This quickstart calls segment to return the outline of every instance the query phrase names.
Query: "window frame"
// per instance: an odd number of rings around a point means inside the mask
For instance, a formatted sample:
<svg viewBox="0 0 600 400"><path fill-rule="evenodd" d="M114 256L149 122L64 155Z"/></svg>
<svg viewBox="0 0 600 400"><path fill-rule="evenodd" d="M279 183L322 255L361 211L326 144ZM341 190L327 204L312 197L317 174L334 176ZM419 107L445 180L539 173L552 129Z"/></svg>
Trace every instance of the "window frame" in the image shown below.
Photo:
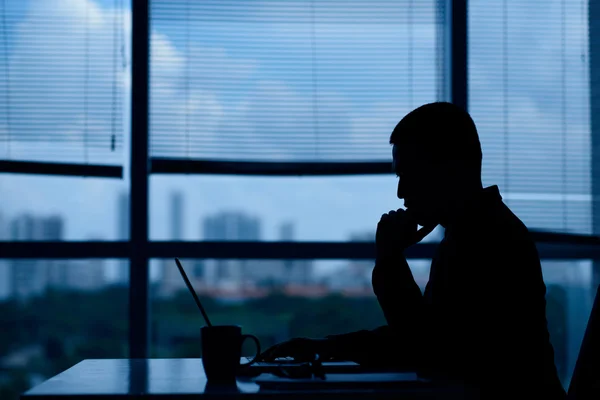
<svg viewBox="0 0 600 400"><path fill-rule="evenodd" d="M123 166L63 163L49 162L20 161L6 160L0 160L0 173L10 173L33 174L49 175L68 176L94 177L109 178L117 178L121 179L123 176Z"/></svg>
<svg viewBox="0 0 600 400"><path fill-rule="evenodd" d="M147 358L150 353L150 322L151 310L149 264L150 258L231 258L231 254L250 259L375 259L375 244L370 242L234 242L212 241L190 242L149 240L149 179L151 174L191 172L199 173L257 175L330 175L391 173L391 163L295 163L282 167L267 163L233 163L218 161L197 162L191 166L189 161L150 158L148 149L149 107L149 38L150 18L149 0L132 0L132 60L130 180L130 241L90 242L77 241L59 242L0 242L0 258L12 259L39 258L117 258L129 260L129 358ZM440 33L444 36L445 44L440 50L444 87L440 88L440 96L467 109L468 100L467 29L467 0L437 0L445 32ZM600 253L600 238L593 236L573 235L548 232L532 232L542 259L593 259L596 272ZM26 165L22 164L5 167L14 169L10 172L89 176L97 176L101 173L122 178L122 167L99 171L90 166L73 166L64 169L58 165ZM429 259L434 256L436 243L416 244L406 252L407 258ZM600 91L600 78L590 80L593 93ZM600 180L600 172L592 170L592 180L596 189ZM592 110L600 108L599 96L591 96ZM595 44L590 37L590 54L596 46L600 50L600 38ZM592 119L592 137L598 129L598 119ZM600 220L600 212L594 200L594 220ZM600 69L591 64L590 73L598 75ZM589 3L591 16L594 1ZM596 57L591 57L591 63L597 63Z"/></svg>

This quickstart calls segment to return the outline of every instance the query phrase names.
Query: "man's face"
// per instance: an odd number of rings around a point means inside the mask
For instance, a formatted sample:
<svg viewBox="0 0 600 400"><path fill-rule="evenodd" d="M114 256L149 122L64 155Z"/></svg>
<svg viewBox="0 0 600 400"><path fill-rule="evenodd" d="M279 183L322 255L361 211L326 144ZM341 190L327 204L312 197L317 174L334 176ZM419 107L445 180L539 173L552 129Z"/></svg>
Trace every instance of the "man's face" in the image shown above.
<svg viewBox="0 0 600 400"><path fill-rule="evenodd" d="M408 211L414 215L420 225L425 226L439 223L439 219L444 197L446 183L446 179L442 171L418 157L418 150L410 145L403 145L401 146L393 145L393 163L394 171L399 178L397 193L398 198L404 201L404 205Z"/></svg>

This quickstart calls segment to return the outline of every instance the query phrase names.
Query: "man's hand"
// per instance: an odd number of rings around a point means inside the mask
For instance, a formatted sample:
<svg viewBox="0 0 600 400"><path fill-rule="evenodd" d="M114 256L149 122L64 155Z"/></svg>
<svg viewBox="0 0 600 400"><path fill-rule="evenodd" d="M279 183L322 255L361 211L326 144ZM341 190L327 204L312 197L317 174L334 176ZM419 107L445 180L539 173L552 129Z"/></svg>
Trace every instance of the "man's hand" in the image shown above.
<svg viewBox="0 0 600 400"><path fill-rule="evenodd" d="M377 226L376 238L377 256L384 258L391 258L399 256L407 248L419 242L426 236L433 231L436 225L418 229L417 221L405 210L399 209L396 211L392 211L382 216Z"/></svg>
<svg viewBox="0 0 600 400"><path fill-rule="evenodd" d="M260 358L265 361L272 361L280 357L291 357L298 361L310 361L314 360L316 354L319 354L322 359L328 358L327 354L327 339L294 338L288 341L277 344L271 347L262 353Z"/></svg>

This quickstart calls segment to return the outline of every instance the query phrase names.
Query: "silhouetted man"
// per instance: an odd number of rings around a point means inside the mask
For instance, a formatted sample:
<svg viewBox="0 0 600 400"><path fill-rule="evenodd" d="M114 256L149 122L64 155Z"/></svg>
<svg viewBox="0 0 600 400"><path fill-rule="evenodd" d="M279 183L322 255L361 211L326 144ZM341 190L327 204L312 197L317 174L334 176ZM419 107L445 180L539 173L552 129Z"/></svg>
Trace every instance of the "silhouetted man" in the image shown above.
<svg viewBox="0 0 600 400"><path fill-rule="evenodd" d="M528 395L537 398L564 398L565 394L557 375L546 320L545 288L538 253L526 227L502 201L497 186L483 188L481 180L481 147L475 125L468 113L449 103L432 103L417 108L402 119L391 134L394 170L399 178L397 197L404 200L405 210L392 211L382 216L377 226L376 241L377 257L372 276L372 285L388 324L371 331L366 330L319 339L293 339L270 348L263 354L266 359L283 356L310 358L319 353L322 357L352 360L365 365L416 369L422 376L459 381L480 389L484 397ZM439 245L431 266L429 281L423 295L415 282L403 253L406 248L420 241L439 224L445 228L445 236Z"/></svg>

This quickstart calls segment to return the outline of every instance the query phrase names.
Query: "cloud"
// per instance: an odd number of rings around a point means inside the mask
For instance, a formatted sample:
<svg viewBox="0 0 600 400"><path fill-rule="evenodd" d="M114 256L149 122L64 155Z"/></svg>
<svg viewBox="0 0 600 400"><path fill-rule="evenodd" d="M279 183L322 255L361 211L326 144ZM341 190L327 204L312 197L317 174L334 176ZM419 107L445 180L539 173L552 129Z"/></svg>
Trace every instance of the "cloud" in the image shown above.
<svg viewBox="0 0 600 400"><path fill-rule="evenodd" d="M192 45L187 53L180 52L164 34L153 32L151 42L152 54L150 126L150 155L155 156L178 157L182 158L199 157L199 149L214 149L220 144L219 130L229 116L224 104L226 100L219 90L226 86L239 84L242 80L252 74L255 65L252 60L238 59L231 57L225 49L221 48Z"/></svg>
<svg viewBox="0 0 600 400"><path fill-rule="evenodd" d="M351 102L340 93L320 91L316 97L309 93L301 92L285 81L267 80L260 80L253 84L244 99L229 111L219 131L219 142L215 144L226 151L220 155L224 158L263 161L304 161L329 160L342 157L347 158L345 151L348 145L349 119ZM210 149L203 154L209 154Z"/></svg>

